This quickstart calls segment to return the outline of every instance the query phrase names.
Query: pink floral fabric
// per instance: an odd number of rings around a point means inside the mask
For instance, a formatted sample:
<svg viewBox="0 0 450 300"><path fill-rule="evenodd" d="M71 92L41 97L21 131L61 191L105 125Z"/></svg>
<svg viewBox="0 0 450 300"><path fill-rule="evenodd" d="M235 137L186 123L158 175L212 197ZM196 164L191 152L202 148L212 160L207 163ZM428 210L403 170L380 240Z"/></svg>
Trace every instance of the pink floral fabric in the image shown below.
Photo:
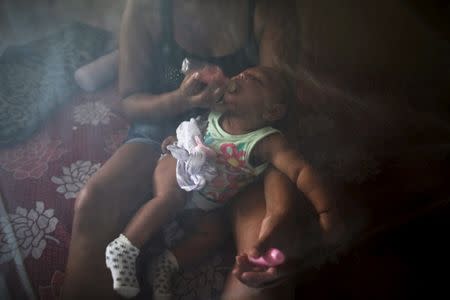
<svg viewBox="0 0 450 300"><path fill-rule="evenodd" d="M39 179L48 169L48 165L50 162L58 160L64 153L68 151L62 144L60 139L51 140L45 133L41 132L36 135L24 144L14 148L6 150L0 153L0 167L12 173L14 178L19 180L28 178Z"/></svg>
<svg viewBox="0 0 450 300"><path fill-rule="evenodd" d="M115 86L96 93L77 95L43 124L42 129L25 142L8 148L0 149L0 189L4 211L0 208L0 272L7 274L8 292L12 299L26 299L28 293L18 277L18 262L24 266L36 299L58 299L67 259L73 215L73 206L77 194L87 181L101 166L119 146L127 128L126 123L114 113L112 108L119 99Z"/></svg>
<svg viewBox="0 0 450 300"><path fill-rule="evenodd" d="M39 286L39 299L44 300L56 300L60 299L61 291L62 286L64 281L64 273L60 271L55 271L52 276L49 284L44 286Z"/></svg>

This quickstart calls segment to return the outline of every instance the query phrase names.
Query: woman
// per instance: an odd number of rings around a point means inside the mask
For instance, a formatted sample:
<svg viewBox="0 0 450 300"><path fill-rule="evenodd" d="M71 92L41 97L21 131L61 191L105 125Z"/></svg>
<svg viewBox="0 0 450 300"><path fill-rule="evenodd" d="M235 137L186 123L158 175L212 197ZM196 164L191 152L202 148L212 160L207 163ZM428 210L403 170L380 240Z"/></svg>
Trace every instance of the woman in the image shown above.
<svg viewBox="0 0 450 300"><path fill-rule="evenodd" d="M288 61L296 55L295 41L288 42L293 55L281 48L288 35L285 29L296 30L295 17L292 17L291 28L281 21L296 9L288 4L268 6L269 1L239 1L129 0L123 16L120 38L119 89L122 98L123 115L133 124L128 141L117 150L80 193L76 202L71 244L63 294L65 299L99 299L116 297L111 287L111 279L104 264L104 250L109 240L117 236L132 214L148 197L151 192L151 179L155 164L160 154L160 143L176 123L175 119L184 113L206 105L220 95L221 89L204 88L193 77L183 78L179 71L182 60L185 56L197 57L219 65L229 77L252 65L279 65L282 61L293 66L293 61ZM257 184L242 195L232 215L238 253L248 252L265 241L257 239L260 234L269 239L274 228L280 227L282 218L287 223L287 211L268 218L265 213L262 184ZM271 297L269 290L249 288L276 281L281 272L274 269L264 272L243 272L246 268L240 268L228 279L225 292L230 298L243 299ZM294 197L286 179L275 171L270 171L266 177L266 181L278 181L287 186L283 192L288 200ZM194 238L183 245L184 249L202 247L202 243ZM150 107L157 106L158 115L149 115ZM252 206L251 213L243 213L243 208ZM195 257L186 257L187 262L195 261ZM181 255L178 262L183 263Z"/></svg>

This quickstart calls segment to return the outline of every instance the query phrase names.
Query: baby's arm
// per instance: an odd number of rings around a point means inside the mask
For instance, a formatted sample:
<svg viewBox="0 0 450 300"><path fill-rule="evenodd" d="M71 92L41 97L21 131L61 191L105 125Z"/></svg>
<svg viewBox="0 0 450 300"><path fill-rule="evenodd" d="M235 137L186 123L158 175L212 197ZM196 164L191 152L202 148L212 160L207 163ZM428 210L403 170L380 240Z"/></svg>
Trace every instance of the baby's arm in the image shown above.
<svg viewBox="0 0 450 300"><path fill-rule="evenodd" d="M308 198L312 204L319 217L321 226L325 233L325 237L331 242L334 242L337 237L335 235L341 232L341 222L337 213L336 205L324 184L313 167L302 158L294 148L290 146L285 138L280 134L272 134L259 142L255 149L254 153L260 160L269 162L288 177L297 187Z"/></svg>

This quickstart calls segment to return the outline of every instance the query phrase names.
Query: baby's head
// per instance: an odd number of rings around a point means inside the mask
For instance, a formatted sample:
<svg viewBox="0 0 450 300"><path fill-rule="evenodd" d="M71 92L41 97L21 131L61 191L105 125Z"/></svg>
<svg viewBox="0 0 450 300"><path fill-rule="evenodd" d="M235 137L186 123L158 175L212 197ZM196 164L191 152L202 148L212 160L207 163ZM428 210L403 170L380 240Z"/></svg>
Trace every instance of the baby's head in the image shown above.
<svg viewBox="0 0 450 300"><path fill-rule="evenodd" d="M223 98L223 102L217 105L214 109L236 115L261 123L260 125L272 124L284 118L288 110L288 105L294 96L293 86L289 77L283 72L274 68L259 66L247 69L231 79L226 93Z"/></svg>

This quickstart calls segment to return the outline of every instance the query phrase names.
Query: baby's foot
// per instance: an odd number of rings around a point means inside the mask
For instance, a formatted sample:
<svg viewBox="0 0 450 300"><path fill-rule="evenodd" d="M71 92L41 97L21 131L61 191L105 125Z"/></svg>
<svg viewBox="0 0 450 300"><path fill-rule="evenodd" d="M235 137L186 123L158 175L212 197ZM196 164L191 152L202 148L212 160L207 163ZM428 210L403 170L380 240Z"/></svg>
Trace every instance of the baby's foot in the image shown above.
<svg viewBox="0 0 450 300"><path fill-rule="evenodd" d="M110 269L113 280L113 287L116 292L124 297L129 298L136 296L140 290L138 280L137 282L135 265L136 263L136 259L139 254L139 249L132 245L130 241L122 234L120 236L109 244L106 249L106 266Z"/></svg>
<svg viewBox="0 0 450 300"><path fill-rule="evenodd" d="M172 299L171 280L173 276L179 269L178 263L176 257L168 249L155 259L153 266L152 273L153 295L153 299L158 300L167 300Z"/></svg>

